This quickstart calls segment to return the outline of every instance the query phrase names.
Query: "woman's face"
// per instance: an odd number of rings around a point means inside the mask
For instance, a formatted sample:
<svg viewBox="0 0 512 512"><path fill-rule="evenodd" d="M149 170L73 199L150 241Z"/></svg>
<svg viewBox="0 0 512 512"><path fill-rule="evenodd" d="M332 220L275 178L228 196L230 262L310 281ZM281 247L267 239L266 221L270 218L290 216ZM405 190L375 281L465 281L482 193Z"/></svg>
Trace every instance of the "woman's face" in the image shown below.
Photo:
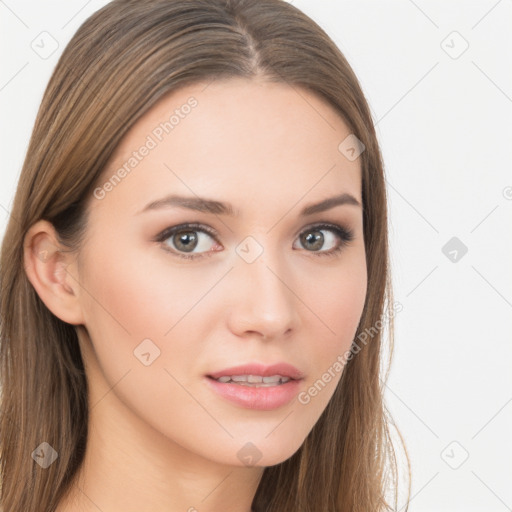
<svg viewBox="0 0 512 512"><path fill-rule="evenodd" d="M284 461L295 453L323 412L341 376L340 359L351 346L365 301L367 278L363 231L360 159L347 158L338 147L351 133L332 107L305 90L274 83L236 79L189 86L164 98L133 126L114 154L90 201L88 235L75 269L80 286L79 300L86 330L81 331L80 341L92 395L98 400L105 394L122 404L135 424L156 430L167 443L200 457L226 464L268 466ZM294 378L285 383L253 382L277 375ZM221 375L248 380L244 383L226 383L212 379ZM345 194L345 200L318 208L311 206ZM255 364L254 368L230 368Z"/></svg>

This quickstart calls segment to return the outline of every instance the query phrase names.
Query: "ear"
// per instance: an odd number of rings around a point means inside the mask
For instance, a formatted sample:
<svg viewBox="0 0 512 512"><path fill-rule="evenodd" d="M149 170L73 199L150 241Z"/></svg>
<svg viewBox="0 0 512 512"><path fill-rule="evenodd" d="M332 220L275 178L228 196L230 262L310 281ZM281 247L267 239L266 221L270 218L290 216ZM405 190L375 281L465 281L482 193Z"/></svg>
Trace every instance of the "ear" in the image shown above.
<svg viewBox="0 0 512 512"><path fill-rule="evenodd" d="M24 239L24 266L27 276L40 298L52 313L65 322L75 325L83 324L84 320L79 299L80 286L76 272L76 267L75 263L76 255L59 243L55 229L52 224L44 220L40 220L30 227Z"/></svg>

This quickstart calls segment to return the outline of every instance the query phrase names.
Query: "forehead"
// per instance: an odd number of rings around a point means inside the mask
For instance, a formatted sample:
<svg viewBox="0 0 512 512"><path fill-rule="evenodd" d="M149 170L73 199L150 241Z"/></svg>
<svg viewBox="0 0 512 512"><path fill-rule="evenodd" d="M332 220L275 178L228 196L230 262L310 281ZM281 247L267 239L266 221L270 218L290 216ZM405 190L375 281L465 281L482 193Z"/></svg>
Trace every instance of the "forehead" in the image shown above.
<svg viewBox="0 0 512 512"><path fill-rule="evenodd" d="M327 102L308 90L281 83L236 78L186 86L164 97L133 125L112 156L100 186L116 174L122 175L110 189L109 201L127 201L133 211L138 210L150 199L156 200L164 193L185 193L227 199L241 210L244 204L265 200L291 204L304 198L305 203L338 192L349 192L361 201L361 178L360 159L348 160L338 147L351 133L341 117Z"/></svg>

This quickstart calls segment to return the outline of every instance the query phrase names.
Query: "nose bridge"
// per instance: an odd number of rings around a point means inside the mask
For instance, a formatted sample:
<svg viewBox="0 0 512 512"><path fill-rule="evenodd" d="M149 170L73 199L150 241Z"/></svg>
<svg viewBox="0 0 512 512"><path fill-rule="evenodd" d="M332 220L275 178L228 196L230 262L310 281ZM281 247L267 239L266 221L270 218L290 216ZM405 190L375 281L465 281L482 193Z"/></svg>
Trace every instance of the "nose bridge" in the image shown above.
<svg viewBox="0 0 512 512"><path fill-rule="evenodd" d="M236 287L240 286L233 299L234 323L241 328L258 332L265 336L277 336L284 335L289 329L294 327L297 318L296 299L293 293L293 283L290 283L290 273L286 271L284 257L277 248L272 249L268 247L263 248L263 244L259 243L259 252L254 240L245 240L237 249L238 257L234 276L237 281Z"/></svg>

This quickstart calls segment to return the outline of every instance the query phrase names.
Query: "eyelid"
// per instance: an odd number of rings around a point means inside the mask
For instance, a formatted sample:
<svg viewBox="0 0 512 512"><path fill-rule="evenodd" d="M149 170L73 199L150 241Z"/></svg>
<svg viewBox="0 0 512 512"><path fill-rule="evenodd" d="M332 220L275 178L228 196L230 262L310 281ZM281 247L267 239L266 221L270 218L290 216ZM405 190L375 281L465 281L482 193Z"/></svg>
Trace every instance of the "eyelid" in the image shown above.
<svg viewBox="0 0 512 512"><path fill-rule="evenodd" d="M216 230L204 224L198 223L185 222L177 225L167 227L156 236L154 240L157 241L165 240L169 235L171 233L188 230L192 231L195 230L199 231L203 231L207 233L213 237L218 237L218 234Z"/></svg>
<svg viewBox="0 0 512 512"><path fill-rule="evenodd" d="M338 224L330 222L319 221L308 225L301 229L296 236L300 235L300 234L309 230L324 230L324 229L332 231L337 235L340 240L339 245L335 248L328 251L305 251L319 257L333 257L340 253L341 251L355 239L355 231L342 223Z"/></svg>
<svg viewBox="0 0 512 512"><path fill-rule="evenodd" d="M167 227L156 236L152 241L163 244L168 239L176 233L182 231L197 231L204 232L211 236L217 243L220 243L218 239L218 233L212 227L200 223L186 222L176 225ZM164 247L164 250L179 258L191 260L203 258L204 257L213 255L214 252L218 252L212 250L197 254L195 253L188 254L177 251L168 247Z"/></svg>

